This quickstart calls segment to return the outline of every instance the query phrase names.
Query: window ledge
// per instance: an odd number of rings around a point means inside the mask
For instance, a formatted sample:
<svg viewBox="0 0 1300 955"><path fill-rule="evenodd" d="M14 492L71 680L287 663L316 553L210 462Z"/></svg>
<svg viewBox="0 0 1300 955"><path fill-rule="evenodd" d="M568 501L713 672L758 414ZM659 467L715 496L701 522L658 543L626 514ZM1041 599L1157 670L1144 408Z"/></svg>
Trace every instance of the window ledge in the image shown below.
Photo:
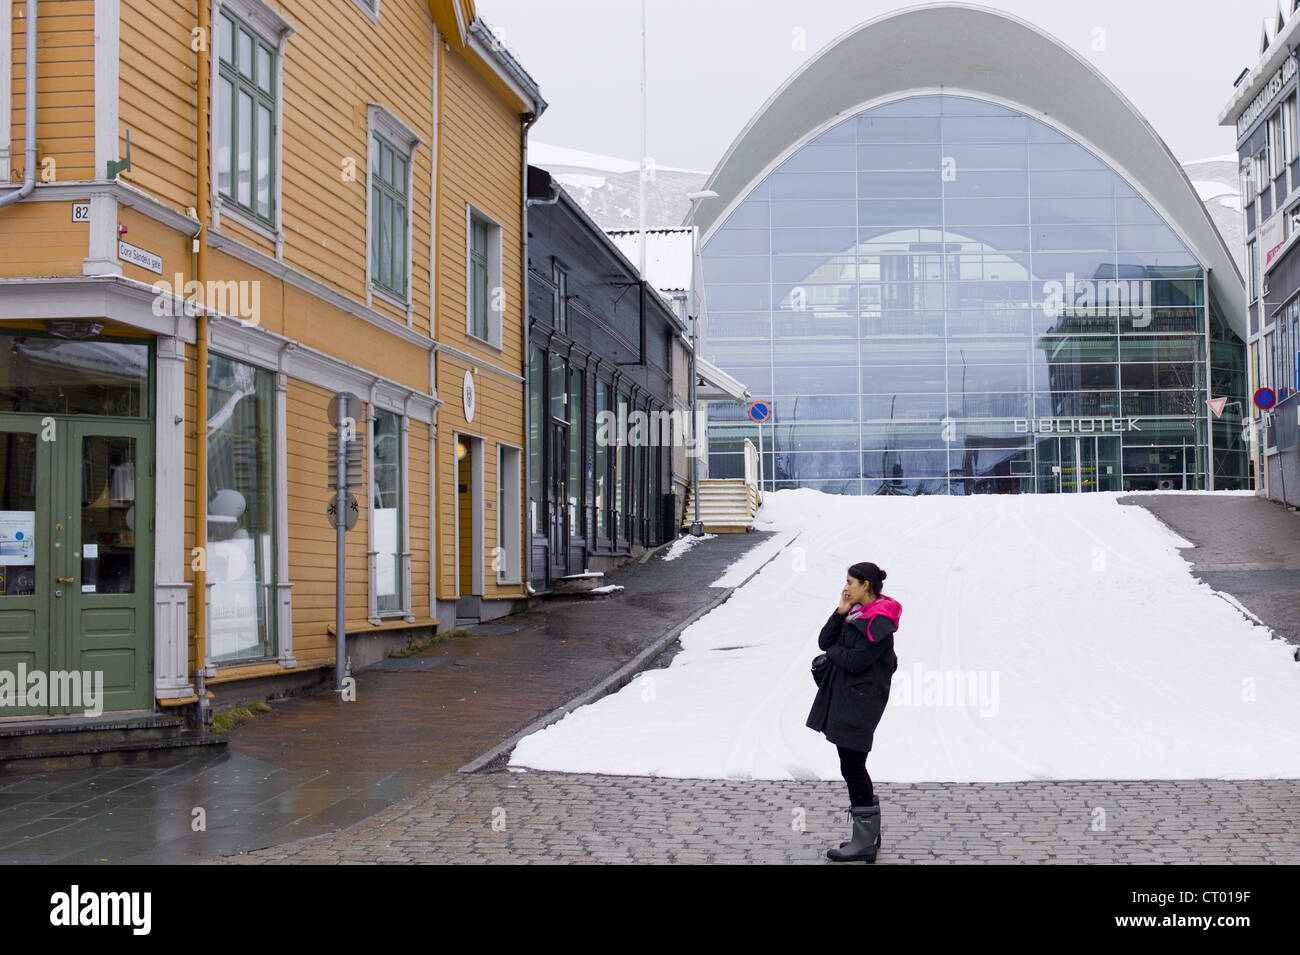
<svg viewBox="0 0 1300 955"><path fill-rule="evenodd" d="M274 227L234 205L223 198L218 197L216 211L220 219L230 219L248 230L258 234L274 244L284 238L277 233ZM219 226L215 231L219 234L223 234Z"/></svg>
<svg viewBox="0 0 1300 955"><path fill-rule="evenodd" d="M402 310L408 313L408 318L413 306L410 300L404 301L382 287L371 281L370 290L373 297Z"/></svg>

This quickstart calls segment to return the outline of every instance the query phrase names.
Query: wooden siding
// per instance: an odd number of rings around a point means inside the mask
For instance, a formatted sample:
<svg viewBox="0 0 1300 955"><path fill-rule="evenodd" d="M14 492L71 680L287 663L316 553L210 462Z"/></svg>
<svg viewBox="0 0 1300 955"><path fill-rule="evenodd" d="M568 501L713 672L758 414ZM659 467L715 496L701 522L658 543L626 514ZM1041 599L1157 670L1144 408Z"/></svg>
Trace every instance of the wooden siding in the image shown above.
<svg viewBox="0 0 1300 955"><path fill-rule="evenodd" d="M71 202L24 202L6 207L0 214L0 277L49 276L81 276L88 247L88 223L71 223Z"/></svg>
<svg viewBox="0 0 1300 955"><path fill-rule="evenodd" d="M65 182L91 178L94 159L94 91L93 0L63 0L57 3L42 3L39 7L37 69L37 125L38 163L53 158L56 181ZM11 124L12 173L17 181L25 174L24 133L26 66L26 5L15 0L12 21L12 116L6 118ZM38 165L36 177L40 184L43 168Z"/></svg>

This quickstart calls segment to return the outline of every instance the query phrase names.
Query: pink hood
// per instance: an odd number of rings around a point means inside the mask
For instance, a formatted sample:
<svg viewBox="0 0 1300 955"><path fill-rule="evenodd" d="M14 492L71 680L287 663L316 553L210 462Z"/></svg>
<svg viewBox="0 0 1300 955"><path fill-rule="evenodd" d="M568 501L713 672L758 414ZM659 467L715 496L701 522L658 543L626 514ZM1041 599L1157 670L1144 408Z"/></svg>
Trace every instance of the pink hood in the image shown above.
<svg viewBox="0 0 1300 955"><path fill-rule="evenodd" d="M874 640L870 635L870 624L872 619L877 616L884 616L890 620L897 630L901 615L901 604L897 601L890 597L881 595L870 603L865 605L858 604L852 608L846 618L846 622L858 620L864 621L860 625L870 640Z"/></svg>

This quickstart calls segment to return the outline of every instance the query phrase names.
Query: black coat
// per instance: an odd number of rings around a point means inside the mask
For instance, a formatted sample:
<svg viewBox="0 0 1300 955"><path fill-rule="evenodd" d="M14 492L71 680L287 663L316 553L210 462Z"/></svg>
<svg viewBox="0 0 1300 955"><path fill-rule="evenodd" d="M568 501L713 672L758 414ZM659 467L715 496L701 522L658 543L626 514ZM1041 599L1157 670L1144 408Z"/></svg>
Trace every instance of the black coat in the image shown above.
<svg viewBox="0 0 1300 955"><path fill-rule="evenodd" d="M862 619L846 622L847 615L834 611L819 634L819 647L826 652L832 665L819 687L806 723L808 727L824 733L828 740L838 746L866 752L872 748L874 732L882 715L889 695L892 676L898 665L893 645L894 622L878 615L871 620L871 641Z"/></svg>

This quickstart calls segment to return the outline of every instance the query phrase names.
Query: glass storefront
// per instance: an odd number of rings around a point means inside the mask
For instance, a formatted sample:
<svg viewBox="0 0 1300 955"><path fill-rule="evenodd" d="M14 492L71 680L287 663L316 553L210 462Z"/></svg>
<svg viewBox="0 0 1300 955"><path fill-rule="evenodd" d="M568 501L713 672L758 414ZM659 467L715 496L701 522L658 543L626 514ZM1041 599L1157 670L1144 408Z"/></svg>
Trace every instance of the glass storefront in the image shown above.
<svg viewBox="0 0 1300 955"><path fill-rule="evenodd" d="M1086 148L1042 122L1003 106L967 97L930 95L901 99L845 119L796 151L752 189L702 247L702 272L708 315L703 354L773 404L772 422L763 427L764 471L776 488L802 486L849 494L1007 493L1204 487L1213 438L1216 487L1249 487L1247 460L1226 425L1209 430L1206 346L1209 339L1217 395L1244 398L1244 346L1212 312L1203 268L1156 211L1119 175ZM743 473L742 440L759 436L741 408L715 402L708 411L709 476L728 477Z"/></svg>
<svg viewBox="0 0 1300 955"><path fill-rule="evenodd" d="M274 552L274 385L272 372L217 355L210 355L208 362L208 435L207 580L210 585L209 642L211 660L219 663L273 656L275 651L274 620L275 557Z"/></svg>

